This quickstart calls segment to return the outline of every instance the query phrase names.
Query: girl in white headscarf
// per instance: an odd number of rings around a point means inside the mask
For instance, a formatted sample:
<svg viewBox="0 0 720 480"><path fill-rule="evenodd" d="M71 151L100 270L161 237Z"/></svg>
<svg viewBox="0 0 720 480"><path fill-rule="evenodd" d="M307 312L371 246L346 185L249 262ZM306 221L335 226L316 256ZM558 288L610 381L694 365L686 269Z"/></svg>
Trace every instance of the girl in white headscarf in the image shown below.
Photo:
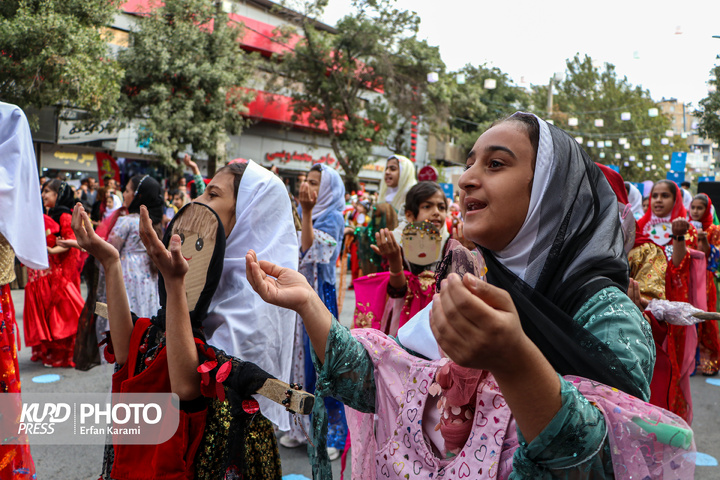
<svg viewBox="0 0 720 480"><path fill-rule="evenodd" d="M417 183L414 163L404 156L400 155L392 155L387 160L384 177L381 181L378 196L378 201L390 203L398 214L404 213L405 198L408 190Z"/></svg>
<svg viewBox="0 0 720 480"><path fill-rule="evenodd" d="M298 266L298 245L290 201L282 181L266 169L249 159L243 174L235 176L235 198L225 196L211 183L196 201L207 205L217 212L223 223L227 237L223 272L204 324L208 343L244 360L254 363L286 383L290 380L291 358L295 320L295 312L267 304L253 291L245 276L245 256L249 249L264 251L266 257L287 268L296 270ZM286 431L290 428L289 416L283 407L261 396L256 396L263 414L281 430ZM235 174L232 163L215 174Z"/></svg>

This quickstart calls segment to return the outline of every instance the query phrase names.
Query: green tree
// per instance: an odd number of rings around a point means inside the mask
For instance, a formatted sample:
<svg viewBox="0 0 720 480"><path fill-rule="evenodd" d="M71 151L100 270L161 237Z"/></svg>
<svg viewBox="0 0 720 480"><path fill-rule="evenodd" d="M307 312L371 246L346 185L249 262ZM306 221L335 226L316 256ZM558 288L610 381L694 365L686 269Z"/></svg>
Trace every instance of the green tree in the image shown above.
<svg viewBox="0 0 720 480"><path fill-rule="evenodd" d="M709 92L707 97L703 98L699 103L700 108L696 114L698 120L698 133L703 136L712 140L716 143L720 142L720 92L716 89L719 85L720 75L720 66L715 66L711 71L712 78L709 83L716 88L714 91Z"/></svg>
<svg viewBox="0 0 720 480"><path fill-rule="evenodd" d="M474 66L468 64L460 70L451 73L442 79L450 92L448 134L456 139L455 143L463 150L469 151L479 136L495 121L519 110L527 110L530 102L530 98L526 90L516 85L508 75L496 67L490 67L486 65ZM486 88L485 80L495 80L494 88Z"/></svg>
<svg viewBox="0 0 720 480"><path fill-rule="evenodd" d="M593 65L593 61L589 56L581 57L577 55L566 62L567 69L564 79L557 84L557 93L553 97L553 111L550 118L555 124L582 140L583 147L596 162L618 166L625 180L634 181L665 178L667 171L666 165L672 152L687 150L686 141L678 137L666 137L665 132L672 129L671 120L660 112L657 116L649 116L649 109L661 107L650 97L650 92L638 86L632 86L626 77L619 77L613 64L606 63L602 69ZM547 86L535 87L533 99L539 114L546 118ZM622 113L630 113L630 120L622 120ZM570 119L576 119L578 125L570 125ZM596 125L596 120L602 120L602 126Z"/></svg>
<svg viewBox="0 0 720 480"><path fill-rule="evenodd" d="M116 0L5 0L0 3L0 100L18 105L22 108L32 107L38 109L50 106L62 106L82 109L95 119L107 119L113 114L120 92L119 88L122 71L115 60L111 58L103 33L117 11Z"/></svg>
<svg viewBox="0 0 720 480"><path fill-rule="evenodd" d="M122 88L124 94L121 100L123 120L141 119L142 124L137 141L148 143L150 149L170 165L174 165L178 153L190 146L195 154L202 152L208 156L208 173L213 176L218 160L224 159L227 131L238 135L244 125L243 113L252 97L243 86L254 70L254 59L240 48L238 40L242 32L242 25L228 23L228 18L221 8L222 3L209 0L166 0L163 5L139 20L138 27L133 33L131 47L119 54L119 60L125 71Z"/></svg>
<svg viewBox="0 0 720 480"><path fill-rule="evenodd" d="M296 27L303 37L276 65L279 83L292 94L295 116L307 115L311 124L317 128L327 129L330 144L346 175L346 184L350 187L356 184L359 170L371 160L371 151L374 146L385 144L392 149L405 148L404 138L408 137L407 119L425 114L427 105L411 107L412 102L424 102L432 88L426 85L427 72L444 67L436 50L416 38L420 18L414 13L395 8L395 0L353 0L353 12L339 20L335 34L319 28L313 19L321 15L328 0L316 0L307 4L303 15L298 17Z"/></svg>

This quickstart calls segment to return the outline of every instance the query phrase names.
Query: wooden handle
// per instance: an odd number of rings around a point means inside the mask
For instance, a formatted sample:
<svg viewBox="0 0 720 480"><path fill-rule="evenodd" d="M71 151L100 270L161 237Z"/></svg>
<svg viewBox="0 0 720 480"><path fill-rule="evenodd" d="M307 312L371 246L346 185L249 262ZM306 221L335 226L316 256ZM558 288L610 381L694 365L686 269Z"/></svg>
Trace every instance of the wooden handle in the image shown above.
<svg viewBox="0 0 720 480"><path fill-rule="evenodd" d="M290 385L277 379L267 379L261 388L256 392L259 394L277 403L281 404L287 398L286 394L287 390L293 390L290 399L289 409L299 414L308 415L311 413L315 399L314 395L302 390L295 390L291 389Z"/></svg>
<svg viewBox="0 0 720 480"><path fill-rule="evenodd" d="M108 318L108 309L107 304L100 302L96 302L95 309L95 314L96 314L103 317Z"/></svg>

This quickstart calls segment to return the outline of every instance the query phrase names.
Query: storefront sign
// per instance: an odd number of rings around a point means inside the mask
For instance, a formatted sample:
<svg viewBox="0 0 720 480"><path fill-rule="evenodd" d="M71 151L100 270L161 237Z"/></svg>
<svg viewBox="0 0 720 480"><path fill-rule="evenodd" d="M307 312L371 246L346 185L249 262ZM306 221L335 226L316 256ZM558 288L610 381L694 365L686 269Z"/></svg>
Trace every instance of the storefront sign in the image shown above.
<svg viewBox="0 0 720 480"><path fill-rule="evenodd" d="M299 153L295 150L292 154L284 150L283 151L271 153L267 153L265 156L266 161L271 162L278 162L286 164L293 160L295 161L306 162L313 164L323 163L333 167L338 170L341 168L338 161L335 158L328 154L317 159L306 153Z"/></svg>
<svg viewBox="0 0 720 480"><path fill-rule="evenodd" d="M109 129L109 121L98 123L91 123L82 127L78 122L72 121L58 121L58 144L70 144L85 143L100 140L109 140L118 138L118 131L115 129Z"/></svg>

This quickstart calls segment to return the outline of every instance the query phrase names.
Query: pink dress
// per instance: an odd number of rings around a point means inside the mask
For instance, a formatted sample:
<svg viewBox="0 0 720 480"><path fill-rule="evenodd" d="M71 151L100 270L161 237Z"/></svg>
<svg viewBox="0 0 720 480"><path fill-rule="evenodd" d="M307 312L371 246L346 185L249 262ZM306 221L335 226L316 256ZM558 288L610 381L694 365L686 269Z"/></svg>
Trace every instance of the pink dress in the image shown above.
<svg viewBox="0 0 720 480"><path fill-rule="evenodd" d="M566 466L559 470L546 470L540 475L518 449L522 441L511 413L492 375L488 372L479 383L471 433L459 455L442 460L429 445L434 423L431 417L434 401L429 390L437 371L447 360L427 361L411 355L392 339L372 329L356 329L351 332L369 354L374 370L376 390L375 415L349 410L348 421L354 445L364 445L353 451L353 478L360 479L478 479L536 478L572 478L583 468L580 464L589 460L580 460L575 468ZM680 417L605 385L578 377L565 377L564 389L575 388L603 414L607 427L607 438L615 479L663 478L663 470L670 468L674 478L692 478L694 473L694 444L691 430ZM601 458L606 442L594 456ZM546 430L554 429L552 421ZM601 473L596 478L607 478Z"/></svg>

